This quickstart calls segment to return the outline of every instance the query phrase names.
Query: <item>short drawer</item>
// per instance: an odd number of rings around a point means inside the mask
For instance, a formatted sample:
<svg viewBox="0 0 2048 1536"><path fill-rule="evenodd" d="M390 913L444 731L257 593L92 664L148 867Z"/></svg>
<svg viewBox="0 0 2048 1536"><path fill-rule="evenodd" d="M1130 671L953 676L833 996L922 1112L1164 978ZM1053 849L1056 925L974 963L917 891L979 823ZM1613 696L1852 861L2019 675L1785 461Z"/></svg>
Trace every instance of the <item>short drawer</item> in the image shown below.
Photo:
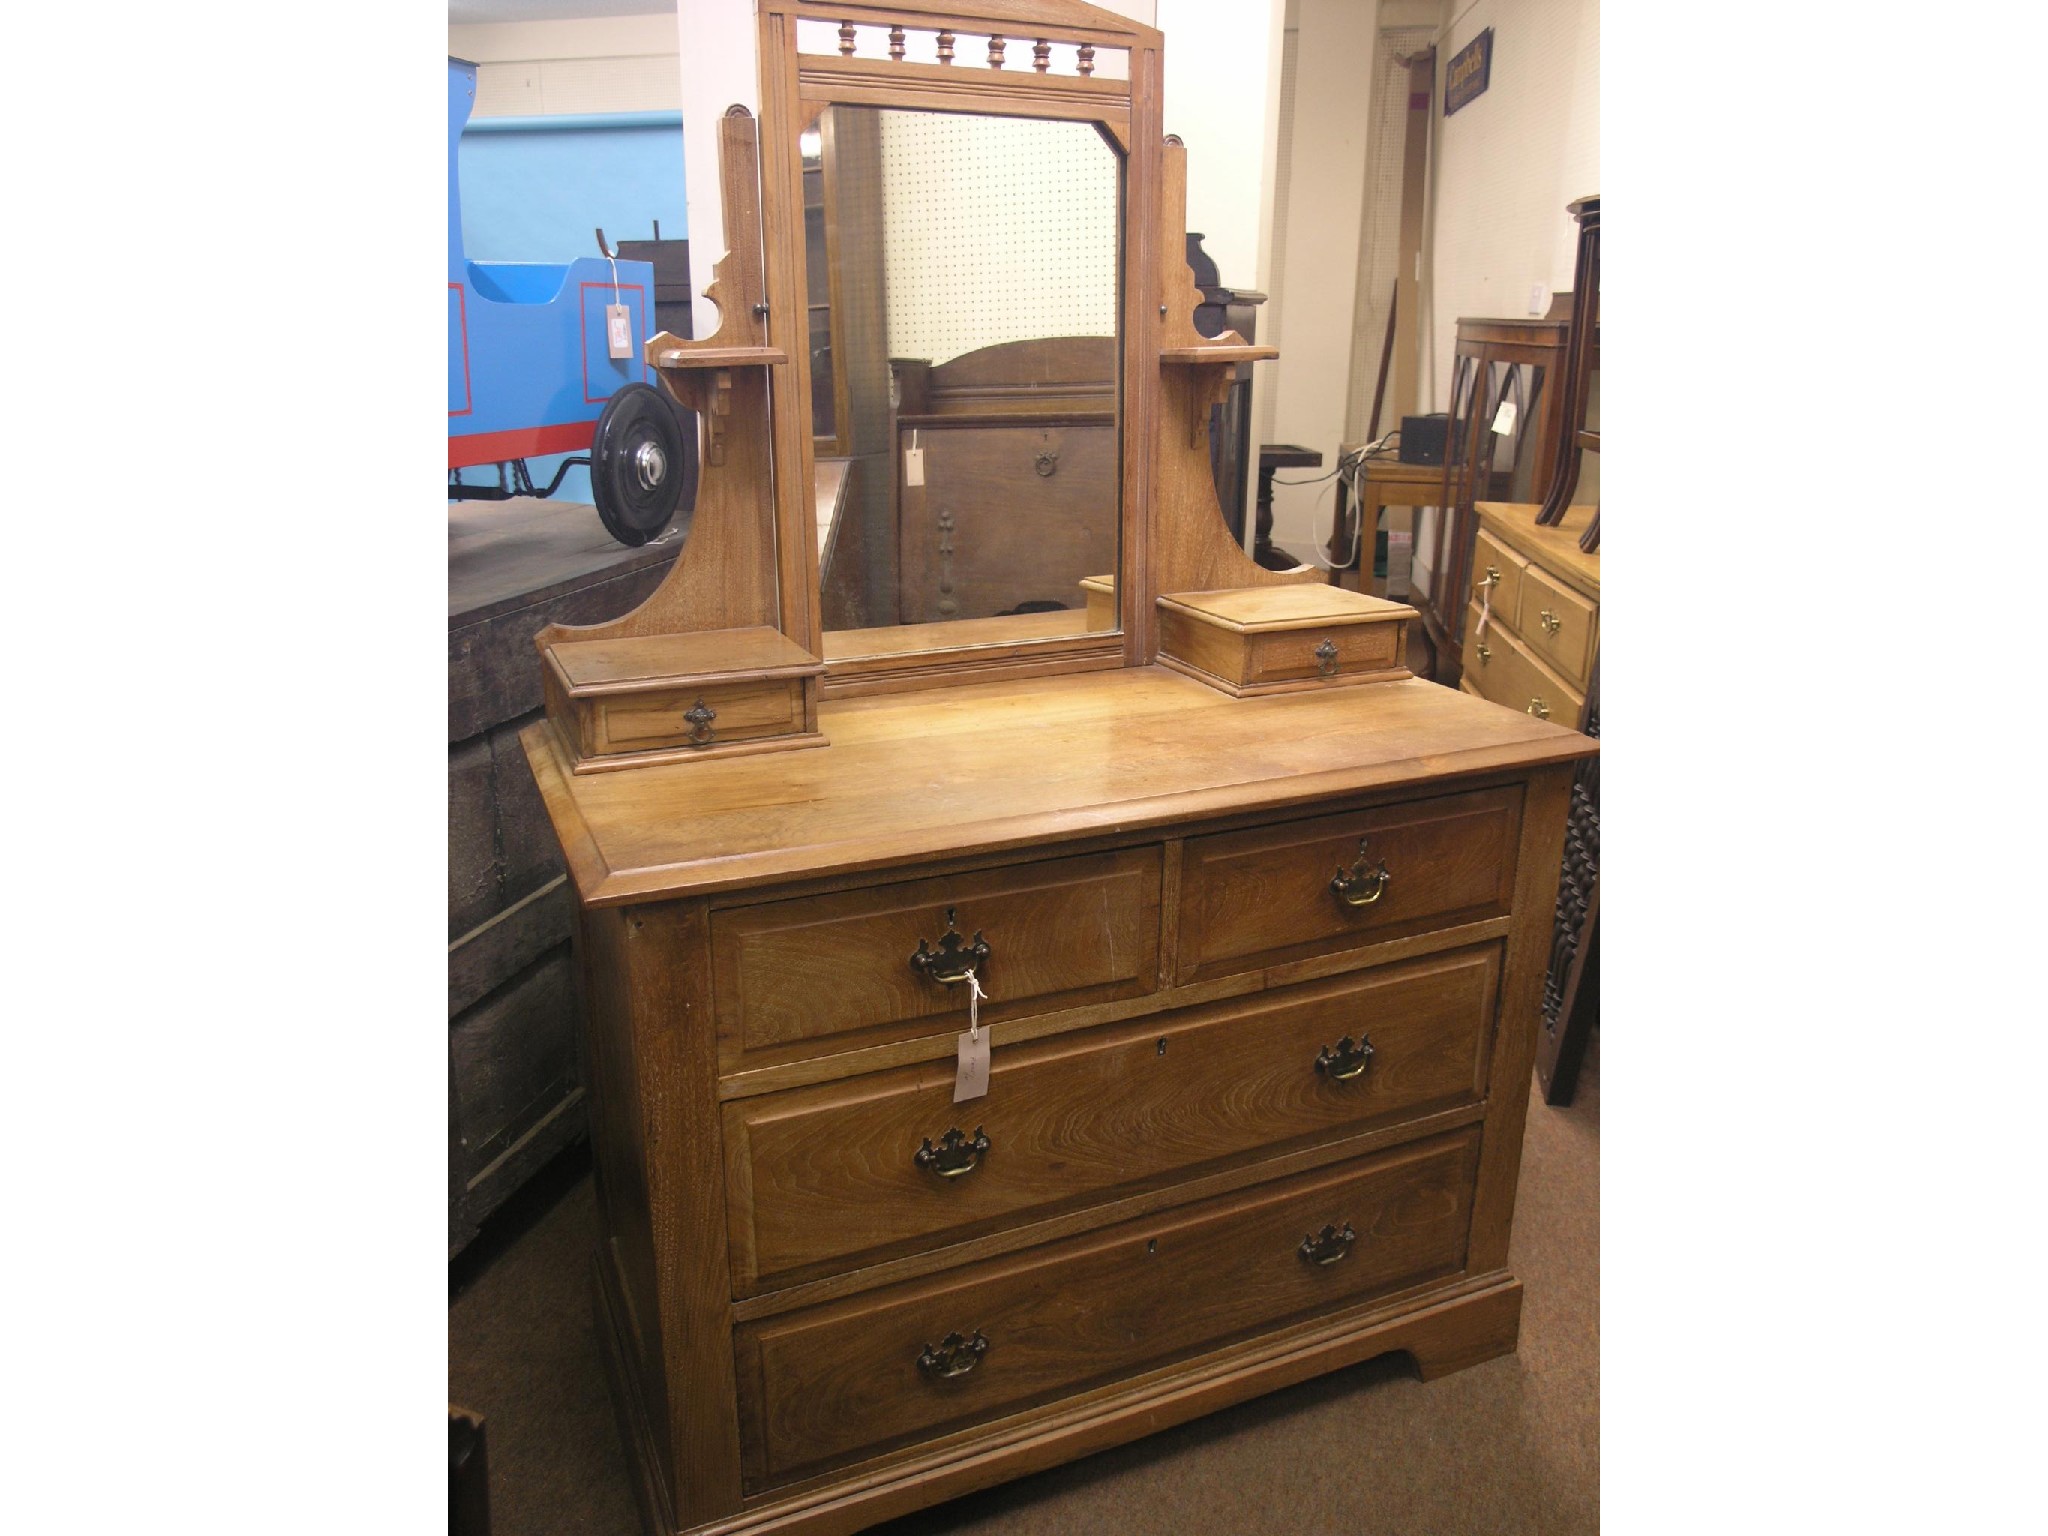
<svg viewBox="0 0 2048 1536"><path fill-rule="evenodd" d="M746 1324L735 1335L744 1479L750 1491L928 1435L960 1428L1251 1335L1459 1272L1465 1263L1479 1136L1473 1128L1152 1216L984 1265Z"/></svg>
<svg viewBox="0 0 2048 1536"><path fill-rule="evenodd" d="M1596 637L1595 607L1588 600L1553 579L1541 568L1533 565L1523 574L1523 610L1515 627L1518 636L1534 654L1568 682L1583 690L1589 682Z"/></svg>
<svg viewBox="0 0 2048 1536"><path fill-rule="evenodd" d="M1482 696L1493 702L1566 725L1577 726L1585 699L1537 660L1514 631L1503 625L1490 622L1482 635L1477 628L1477 608L1468 609L1462 676L1472 678Z"/></svg>
<svg viewBox="0 0 2048 1536"><path fill-rule="evenodd" d="M1158 1018L995 1050L987 1096L955 1105L952 1060L730 1103L724 1109L730 1245L736 1293L742 1295L976 1234L1240 1158L1477 1102L1484 1096L1501 962L1497 943Z"/></svg>
<svg viewBox="0 0 2048 1536"><path fill-rule="evenodd" d="M1472 571L1472 601L1476 604L1486 603L1495 619L1512 625L1516 623L1528 562L1482 529L1476 534ZM1490 604L1485 598L1490 588Z"/></svg>
<svg viewBox="0 0 2048 1536"><path fill-rule="evenodd" d="M1406 628L1400 621L1368 624L1274 631L1250 635L1246 682L1256 684L1341 678L1405 668L1402 651Z"/></svg>
<svg viewBox="0 0 2048 1536"><path fill-rule="evenodd" d="M1012 866L716 911L711 918L714 1006L725 1064L761 1065L803 1053L806 1043L837 1036L849 1047L965 1029L968 995L965 983L946 984L911 964L914 953L947 953L949 913L954 921L952 947L969 948L979 935L989 952L976 968L987 995L981 1015L992 1022L1151 992L1157 987L1161 854L1156 846Z"/></svg>
<svg viewBox="0 0 2048 1536"><path fill-rule="evenodd" d="M1177 981L1183 983L1367 945L1445 926L1506 915L1511 903L1521 802L1519 789L1509 786L1188 840L1183 853Z"/></svg>
<svg viewBox="0 0 2048 1536"><path fill-rule="evenodd" d="M798 680L774 680L749 684L624 695L615 701L599 703L594 710L594 750L601 754L690 746L710 746L792 732L802 716L802 683Z"/></svg>

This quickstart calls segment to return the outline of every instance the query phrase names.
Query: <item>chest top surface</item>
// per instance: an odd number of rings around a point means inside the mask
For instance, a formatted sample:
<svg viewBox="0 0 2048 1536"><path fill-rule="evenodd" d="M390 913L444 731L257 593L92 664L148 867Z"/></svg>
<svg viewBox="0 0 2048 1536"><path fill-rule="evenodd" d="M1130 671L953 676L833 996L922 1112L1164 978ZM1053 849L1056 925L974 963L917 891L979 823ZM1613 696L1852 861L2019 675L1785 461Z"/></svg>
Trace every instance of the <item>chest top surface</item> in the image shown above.
<svg viewBox="0 0 2048 1536"><path fill-rule="evenodd" d="M1176 821L1306 805L1329 797L1573 760L1597 749L1576 732L1418 680L1236 700L1163 668L1152 667L974 685L933 692L826 701L821 711L831 750L726 759L583 777L566 772L554 737L539 724L522 737L582 900L594 906L713 892L1160 827Z"/></svg>

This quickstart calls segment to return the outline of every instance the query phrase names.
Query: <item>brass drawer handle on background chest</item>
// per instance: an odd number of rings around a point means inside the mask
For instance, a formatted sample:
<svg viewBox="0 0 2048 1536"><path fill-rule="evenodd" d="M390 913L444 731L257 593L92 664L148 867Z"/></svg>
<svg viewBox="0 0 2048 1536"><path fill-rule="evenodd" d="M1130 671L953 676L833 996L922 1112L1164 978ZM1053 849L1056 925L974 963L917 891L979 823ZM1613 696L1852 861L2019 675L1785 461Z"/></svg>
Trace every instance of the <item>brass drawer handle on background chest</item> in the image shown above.
<svg viewBox="0 0 2048 1536"><path fill-rule="evenodd" d="M1382 895L1390 878L1390 873L1383 861L1376 861L1374 869L1367 870L1367 838L1361 837L1357 861L1348 873L1340 867L1328 886L1332 893L1348 906L1363 907L1375 903Z"/></svg>
<svg viewBox="0 0 2048 1536"><path fill-rule="evenodd" d="M918 1369L931 1379L950 1379L967 1375L977 1368L988 1348L988 1340L977 1328L970 1337L964 1337L956 1331L950 1333L936 1346L926 1345L917 1362Z"/></svg>
<svg viewBox="0 0 2048 1536"><path fill-rule="evenodd" d="M910 968L931 979L949 985L964 983L990 955L990 948L981 932L977 931L971 944L964 940L957 930L954 907L946 908L946 932L934 951L923 938L919 938L917 950L909 957Z"/></svg>
<svg viewBox="0 0 2048 1536"><path fill-rule="evenodd" d="M1337 668L1338 650L1332 638L1325 638L1315 648L1313 654L1316 659L1320 675L1327 677L1335 675Z"/></svg>
<svg viewBox="0 0 2048 1536"><path fill-rule="evenodd" d="M1326 1225L1320 1234L1306 1236L1297 1251L1304 1262L1320 1266L1333 1265L1347 1256L1356 1240L1356 1234L1348 1222L1339 1229L1333 1225Z"/></svg>
<svg viewBox="0 0 2048 1536"><path fill-rule="evenodd" d="M683 718L690 727L689 745L699 747L711 745L713 739L712 724L716 717L716 711L708 706L700 696L691 709L684 713Z"/></svg>
<svg viewBox="0 0 2048 1536"><path fill-rule="evenodd" d="M1548 705L1540 698L1532 698L1525 712L1540 719L1548 720L1550 713Z"/></svg>
<svg viewBox="0 0 2048 1536"><path fill-rule="evenodd" d="M1323 1048L1315 1060L1315 1071L1336 1081L1348 1081L1358 1077L1364 1073L1374 1052L1374 1048L1367 1037L1362 1034L1355 1043L1348 1035L1341 1038L1337 1045Z"/></svg>
<svg viewBox="0 0 2048 1536"><path fill-rule="evenodd" d="M1476 646L1477 653L1482 663L1490 661L1491 653L1491 648L1483 643L1481 643Z"/></svg>
<svg viewBox="0 0 2048 1536"><path fill-rule="evenodd" d="M1501 580L1501 572L1497 566L1489 564L1486 568L1486 574L1483 580L1478 584L1481 588L1497 586Z"/></svg>
<svg viewBox="0 0 2048 1536"><path fill-rule="evenodd" d="M920 1148L913 1156L913 1162L919 1168L932 1172L942 1179L957 1179L975 1171L991 1148L991 1143L983 1128L978 1126L971 1140L957 1127L947 1130L936 1147L930 1139L925 1137Z"/></svg>
<svg viewBox="0 0 2048 1536"><path fill-rule="evenodd" d="M1561 627L1561 619L1551 610L1546 609L1540 610L1539 617L1542 628L1551 635L1555 635Z"/></svg>

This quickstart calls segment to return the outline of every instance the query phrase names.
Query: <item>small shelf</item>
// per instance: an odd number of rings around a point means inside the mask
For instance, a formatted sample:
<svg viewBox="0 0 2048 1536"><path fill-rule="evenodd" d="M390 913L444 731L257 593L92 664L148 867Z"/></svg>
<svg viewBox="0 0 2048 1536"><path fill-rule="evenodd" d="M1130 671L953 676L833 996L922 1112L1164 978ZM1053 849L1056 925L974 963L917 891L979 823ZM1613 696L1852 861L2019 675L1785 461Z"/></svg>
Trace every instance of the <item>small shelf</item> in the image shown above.
<svg viewBox="0 0 2048 1536"><path fill-rule="evenodd" d="M788 356L784 349L775 347L741 347L669 348L657 353L651 360L657 368L678 369L728 368L747 366L764 366L787 362Z"/></svg>
<svg viewBox="0 0 2048 1536"><path fill-rule="evenodd" d="M1160 354L1161 362L1180 364L1240 363L1273 360L1278 358L1279 350L1271 345L1239 344L1233 345L1203 346L1178 346L1163 348Z"/></svg>

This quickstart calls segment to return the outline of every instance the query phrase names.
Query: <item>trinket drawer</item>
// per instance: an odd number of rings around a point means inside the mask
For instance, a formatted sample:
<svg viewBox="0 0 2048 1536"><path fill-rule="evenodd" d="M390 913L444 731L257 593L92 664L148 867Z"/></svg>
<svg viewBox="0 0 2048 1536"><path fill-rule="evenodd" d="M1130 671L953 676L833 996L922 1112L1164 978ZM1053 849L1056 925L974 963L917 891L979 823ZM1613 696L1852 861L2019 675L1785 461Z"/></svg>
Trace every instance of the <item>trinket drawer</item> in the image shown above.
<svg viewBox="0 0 2048 1536"><path fill-rule="evenodd" d="M1571 772L1592 745L1576 733L1415 679L1239 699L1157 666L824 701L818 723L831 748L578 775L545 725L523 738L577 889L600 1231L596 1286L602 1334L650 1530L845 1532L1377 1354L1405 1350L1428 1378L1514 1349L1521 1287L1504 1267ZM970 966L988 994L978 1018L992 1045L986 1094L953 1101Z"/></svg>

